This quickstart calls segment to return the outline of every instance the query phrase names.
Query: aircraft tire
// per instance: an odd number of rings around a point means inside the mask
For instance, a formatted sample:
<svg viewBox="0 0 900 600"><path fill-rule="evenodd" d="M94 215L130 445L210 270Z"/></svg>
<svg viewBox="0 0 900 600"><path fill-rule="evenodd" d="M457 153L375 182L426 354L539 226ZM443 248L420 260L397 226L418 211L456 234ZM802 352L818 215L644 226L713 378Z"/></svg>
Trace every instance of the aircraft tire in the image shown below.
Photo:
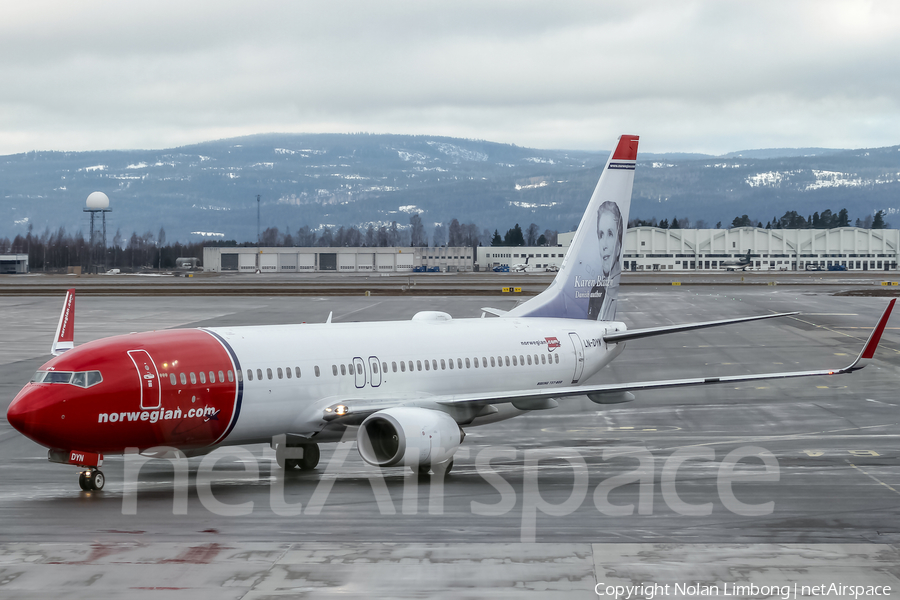
<svg viewBox="0 0 900 600"><path fill-rule="evenodd" d="M291 471L296 469L299 465L300 460L296 459L285 459L283 468L287 471Z"/></svg>
<svg viewBox="0 0 900 600"><path fill-rule="evenodd" d="M84 491L91 491L92 488L88 480L86 472L80 472L78 480L80 488Z"/></svg>
<svg viewBox="0 0 900 600"><path fill-rule="evenodd" d="M298 462L300 469L306 471L315 469L318 464L320 457L320 451L318 445L314 443L310 444L306 444L302 447L304 448L303 458L295 462Z"/></svg>
<svg viewBox="0 0 900 600"><path fill-rule="evenodd" d="M91 473L87 478L92 490L97 491L101 491L105 484L105 477L102 471L96 470Z"/></svg>

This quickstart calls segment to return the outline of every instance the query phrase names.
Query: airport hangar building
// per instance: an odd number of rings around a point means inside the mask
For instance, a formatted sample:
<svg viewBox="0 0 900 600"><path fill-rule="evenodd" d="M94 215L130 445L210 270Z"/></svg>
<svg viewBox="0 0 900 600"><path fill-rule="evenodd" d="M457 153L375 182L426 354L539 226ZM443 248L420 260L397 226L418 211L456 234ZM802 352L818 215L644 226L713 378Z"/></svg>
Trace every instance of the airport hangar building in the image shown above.
<svg viewBox="0 0 900 600"><path fill-rule="evenodd" d="M874 230L851 227L828 229L765 229L749 227L729 229L662 229L651 226L627 229L623 251L626 271L704 271L730 268L750 250L750 269L791 271L840 265L849 270L895 270L900 259L900 230L890 229ZM417 267L438 268L443 272L489 271L495 267L523 264L540 269L560 266L574 232L559 234L559 246L533 247L379 247L375 248L281 247L205 247L203 260L204 270L212 272L292 272L409 273Z"/></svg>

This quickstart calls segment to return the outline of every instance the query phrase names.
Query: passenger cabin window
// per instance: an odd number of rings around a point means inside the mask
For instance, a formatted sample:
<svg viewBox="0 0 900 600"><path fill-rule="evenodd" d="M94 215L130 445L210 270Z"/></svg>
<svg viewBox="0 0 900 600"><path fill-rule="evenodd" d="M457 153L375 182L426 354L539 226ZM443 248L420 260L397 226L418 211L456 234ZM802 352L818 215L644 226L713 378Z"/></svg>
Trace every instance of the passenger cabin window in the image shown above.
<svg viewBox="0 0 900 600"><path fill-rule="evenodd" d="M228 370L228 381L230 382L234 382L234 375L232 370Z"/></svg>
<svg viewBox="0 0 900 600"><path fill-rule="evenodd" d="M191 384L197 385L197 380L196 376L194 372L191 372L190 375Z"/></svg>
<svg viewBox="0 0 900 600"><path fill-rule="evenodd" d="M300 378L301 376L301 371L299 366L295 367L295 372L296 378Z"/></svg>
<svg viewBox="0 0 900 600"><path fill-rule="evenodd" d="M388 368L386 360L385 362L382 362L382 372L385 373L388 371ZM396 366L395 369L396 371Z"/></svg>
<svg viewBox="0 0 900 600"><path fill-rule="evenodd" d="M185 385L188 383L187 382L185 374L186 373L180 373L180 381L181 385Z"/></svg>
<svg viewBox="0 0 900 600"><path fill-rule="evenodd" d="M352 363L348 365L348 371L350 375L355 375L355 367L353 363Z"/></svg>
<svg viewBox="0 0 900 600"><path fill-rule="evenodd" d="M486 368L487 366L487 361L486 357L482 357L482 366Z"/></svg>
<svg viewBox="0 0 900 600"><path fill-rule="evenodd" d="M318 377L320 376L320 371L319 366L314 366L314 368L315 376Z"/></svg>
<svg viewBox="0 0 900 600"><path fill-rule="evenodd" d="M169 380L170 378L170 384L173 385L177 385L177 381L176 376L174 373L170 373Z"/></svg>
<svg viewBox="0 0 900 600"><path fill-rule="evenodd" d="M494 367L495 365L495 360L493 356L490 359L491 367Z"/></svg>
<svg viewBox="0 0 900 600"><path fill-rule="evenodd" d="M332 365L333 375L336 376L337 376L337 367L336 365Z"/></svg>
<svg viewBox="0 0 900 600"><path fill-rule="evenodd" d="M400 364L400 368L401 372L406 372L406 363L403 361L401 361Z"/></svg>
<svg viewBox="0 0 900 600"><path fill-rule="evenodd" d="M210 371L209 374L209 379L210 383L216 383L216 379L215 374L213 371ZM224 380L219 380L222 381Z"/></svg>
<svg viewBox="0 0 900 600"><path fill-rule="evenodd" d="M224 383L225 381L225 379L223 371L219 371L218 373L219 377L219 382Z"/></svg>
<svg viewBox="0 0 900 600"><path fill-rule="evenodd" d="M253 373L252 369L248 369L247 372L247 376L249 381L253 381Z"/></svg>
<svg viewBox="0 0 900 600"><path fill-rule="evenodd" d="M271 368L267 368L267 376L270 381L273 377L273 373Z"/></svg>
<svg viewBox="0 0 900 600"><path fill-rule="evenodd" d="M396 361L392 361L392 372L397 372L397 363ZM401 364L402 366L402 363Z"/></svg>
<svg viewBox="0 0 900 600"><path fill-rule="evenodd" d="M410 372L414 371L413 370L413 363L410 359L410 361L408 361L408 367ZM420 369L421 371L421 367L420 365Z"/></svg>
<svg viewBox="0 0 900 600"><path fill-rule="evenodd" d="M422 370L422 364L420 360L417 360L416 363L418 372Z"/></svg>
<svg viewBox="0 0 900 600"><path fill-rule="evenodd" d="M278 367L277 370L277 374L279 379L283 379L283 369L280 367Z"/></svg>
<svg viewBox="0 0 900 600"><path fill-rule="evenodd" d="M517 357L514 355L512 358L512 362L513 366L518 366L517 361Z"/></svg>
<svg viewBox="0 0 900 600"><path fill-rule="evenodd" d="M546 355L541 355L541 360L542 364L546 364Z"/></svg>
<svg viewBox="0 0 900 600"><path fill-rule="evenodd" d="M341 375L346 375L346 366L343 364L341 364L340 367Z"/></svg>
<svg viewBox="0 0 900 600"><path fill-rule="evenodd" d="M429 370L429 361L427 360L425 360L424 364L426 372L427 371Z"/></svg>
<svg viewBox="0 0 900 600"><path fill-rule="evenodd" d="M290 367L286 367L288 368L285 368L285 374L288 379L291 379L292 377L292 373Z"/></svg>
<svg viewBox="0 0 900 600"><path fill-rule="evenodd" d="M256 371L257 379L261 381L263 380L262 370L258 368Z"/></svg>
<svg viewBox="0 0 900 600"><path fill-rule="evenodd" d="M507 355L505 358L505 364L507 367L510 366L510 359Z"/></svg>
<svg viewBox="0 0 900 600"><path fill-rule="evenodd" d="M525 360L524 356L520 355L519 358L520 365L524 366L525 364Z"/></svg>
<svg viewBox="0 0 900 600"><path fill-rule="evenodd" d="M205 373L201 371L199 374L200 383L203 384L207 383L206 382L206 378Z"/></svg>
<svg viewBox="0 0 900 600"><path fill-rule="evenodd" d="M527 357L527 361L528 365L530 365L532 364L532 360L531 355L528 355Z"/></svg>
<svg viewBox="0 0 900 600"><path fill-rule="evenodd" d="M470 359L467 357L465 360L465 364L467 369L471 368L470 364ZM477 366L477 360L476 362L476 368Z"/></svg>
<svg viewBox="0 0 900 600"><path fill-rule="evenodd" d="M445 359L442 359L440 360L441 370L446 370L446 364Z"/></svg>
<svg viewBox="0 0 900 600"><path fill-rule="evenodd" d="M559 355L557 354L553 356L555 356L555 363L558 364L559 362Z"/></svg>
<svg viewBox="0 0 900 600"><path fill-rule="evenodd" d="M377 363L378 362L373 362L372 365L372 370L374 374L377 374L379 371L379 367Z"/></svg>
<svg viewBox="0 0 900 600"><path fill-rule="evenodd" d="M237 370L236 373L238 382L242 382L243 378L242 372L241 370ZM231 372L232 371L229 371L229 375Z"/></svg>
<svg viewBox="0 0 900 600"><path fill-rule="evenodd" d="M457 367L458 369L462 369L462 359L458 358L457 361ZM468 363L468 360L467 358L466 361ZM468 366L468 364L467 363L467 368Z"/></svg>

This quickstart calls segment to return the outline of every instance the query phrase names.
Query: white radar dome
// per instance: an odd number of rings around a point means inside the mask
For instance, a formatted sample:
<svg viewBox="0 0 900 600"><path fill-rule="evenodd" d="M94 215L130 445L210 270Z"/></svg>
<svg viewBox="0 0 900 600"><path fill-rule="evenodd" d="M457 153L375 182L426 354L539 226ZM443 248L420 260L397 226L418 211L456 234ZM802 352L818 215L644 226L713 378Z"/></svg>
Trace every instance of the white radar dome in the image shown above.
<svg viewBox="0 0 900 600"><path fill-rule="evenodd" d="M109 198L105 193L97 191L99 192L94 192L89 195L86 201L87 208L96 209L105 209L109 207Z"/></svg>

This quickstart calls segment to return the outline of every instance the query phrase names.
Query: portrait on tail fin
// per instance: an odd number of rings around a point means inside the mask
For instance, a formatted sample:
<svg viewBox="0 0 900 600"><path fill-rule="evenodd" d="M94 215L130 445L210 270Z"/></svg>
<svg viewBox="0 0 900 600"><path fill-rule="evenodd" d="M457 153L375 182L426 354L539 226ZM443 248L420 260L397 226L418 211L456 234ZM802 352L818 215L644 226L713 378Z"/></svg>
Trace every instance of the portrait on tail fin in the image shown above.
<svg viewBox="0 0 900 600"><path fill-rule="evenodd" d="M597 215L596 231L600 258L599 266L601 271L597 274L597 283L591 288L588 310L588 318L592 320L614 320L621 268L621 258L624 230L622 215L616 203L609 201L605 201L600 205Z"/></svg>

